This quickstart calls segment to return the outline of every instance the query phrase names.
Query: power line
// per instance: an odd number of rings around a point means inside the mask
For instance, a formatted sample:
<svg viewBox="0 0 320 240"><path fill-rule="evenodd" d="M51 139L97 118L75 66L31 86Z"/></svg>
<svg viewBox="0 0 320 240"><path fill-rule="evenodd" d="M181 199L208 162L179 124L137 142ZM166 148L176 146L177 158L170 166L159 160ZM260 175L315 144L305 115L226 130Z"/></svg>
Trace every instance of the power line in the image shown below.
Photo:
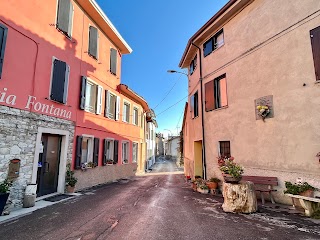
<svg viewBox="0 0 320 240"><path fill-rule="evenodd" d="M182 101L189 96L186 96L180 100L166 109L155 116L157 117L161 114L165 112L176 105Z"/></svg>
<svg viewBox="0 0 320 240"><path fill-rule="evenodd" d="M161 102L157 104L153 109L154 110L162 103L173 89L177 83L180 79L182 75L179 76L179 77L168 92L167 93L164 98L160 101Z"/></svg>

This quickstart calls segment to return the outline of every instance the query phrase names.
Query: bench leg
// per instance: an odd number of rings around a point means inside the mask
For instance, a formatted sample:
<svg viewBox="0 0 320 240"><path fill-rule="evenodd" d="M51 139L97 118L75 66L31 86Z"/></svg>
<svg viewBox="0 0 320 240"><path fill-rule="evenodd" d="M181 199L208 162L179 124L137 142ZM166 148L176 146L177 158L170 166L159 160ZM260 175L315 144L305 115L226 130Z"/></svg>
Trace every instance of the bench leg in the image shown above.
<svg viewBox="0 0 320 240"><path fill-rule="evenodd" d="M262 191L260 191L261 201L262 199L262 205L265 205L265 201L264 196Z"/></svg>
<svg viewBox="0 0 320 240"><path fill-rule="evenodd" d="M320 207L319 203L312 202L307 200L301 199L299 199L299 201L301 205L305 210L305 215L307 216L311 216L317 208L320 208Z"/></svg>
<svg viewBox="0 0 320 240"><path fill-rule="evenodd" d="M269 193L270 199L273 205L274 204L275 204L274 198L273 197L270 191Z"/></svg>

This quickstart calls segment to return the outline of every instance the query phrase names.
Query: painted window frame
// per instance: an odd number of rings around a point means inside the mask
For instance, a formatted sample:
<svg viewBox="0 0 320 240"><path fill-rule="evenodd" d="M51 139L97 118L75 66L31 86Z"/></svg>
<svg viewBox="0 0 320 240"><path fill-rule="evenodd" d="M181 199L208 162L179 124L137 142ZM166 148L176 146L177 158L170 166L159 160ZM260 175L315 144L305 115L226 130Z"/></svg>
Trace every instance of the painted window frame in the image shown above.
<svg viewBox="0 0 320 240"><path fill-rule="evenodd" d="M139 126L139 107L135 105L133 105L132 118L132 124L136 126Z"/></svg>
<svg viewBox="0 0 320 240"><path fill-rule="evenodd" d="M92 135L82 134L81 136L83 137L82 141L82 145L85 138L89 140L88 145L88 149L86 161L83 161L83 146L82 148L81 161L81 165L89 162L93 162L94 143L94 136Z"/></svg>
<svg viewBox="0 0 320 240"><path fill-rule="evenodd" d="M196 69L197 67L197 53L191 62L189 68L189 74L192 75Z"/></svg>
<svg viewBox="0 0 320 240"><path fill-rule="evenodd" d="M203 47L203 56L206 57L216 50L223 46L225 42L224 33L224 29L222 28L214 34L214 35L204 42ZM219 45L218 46L217 40L219 36L221 36L222 34L222 43ZM208 51L206 51L207 46L209 48L210 46L210 50Z"/></svg>
<svg viewBox="0 0 320 240"><path fill-rule="evenodd" d="M199 115L199 98L198 91L196 91L190 98L190 109L192 113L191 117L193 118L193 119L198 117Z"/></svg>
<svg viewBox="0 0 320 240"><path fill-rule="evenodd" d="M130 142L128 141L122 141L121 143L122 151L121 149L121 154L122 164L129 164L129 152ZM125 145L127 144L127 146L125 149L124 144ZM124 149L126 150L125 152Z"/></svg>
<svg viewBox="0 0 320 240"><path fill-rule="evenodd" d="M139 147L139 143L137 142L132 142L132 161L133 163L137 163L138 161L138 157L139 149L138 149ZM134 158L134 146L136 146L136 152L135 154L136 158Z"/></svg>
<svg viewBox="0 0 320 240"><path fill-rule="evenodd" d="M130 123L131 107L131 103L128 101L124 99L123 102L122 117L122 121L126 123ZM127 113L125 106L126 105L129 107L128 116Z"/></svg>
<svg viewBox="0 0 320 240"><path fill-rule="evenodd" d="M89 112L95 114L100 115L102 111L102 109L103 87L96 83L96 82L89 78L87 78L86 85L86 93L85 106L84 110L87 112ZM92 111L90 110L88 105L87 104L87 99L89 99L87 92L88 88L88 85L92 85L92 86L96 87L96 92L95 101L94 105L95 103L94 111Z"/></svg>
<svg viewBox="0 0 320 240"><path fill-rule="evenodd" d="M114 161L114 145L115 139L111 138L106 138L106 141L109 142L110 142L110 146L109 153L107 148L106 152L107 150L107 155L108 155L107 159L109 159L113 161ZM106 163L108 164L106 165L112 165L110 164ZM111 153L111 158L110 156ZM113 166L113 163L112 164Z"/></svg>
<svg viewBox="0 0 320 240"><path fill-rule="evenodd" d="M114 119L112 120L118 121L120 117L120 108L121 100L119 96L113 92L109 90L105 90L105 117L109 118L110 119ZM112 96L115 97L115 106L114 113L111 113L111 100Z"/></svg>
<svg viewBox="0 0 320 240"><path fill-rule="evenodd" d="M219 152L219 156L226 157L231 157L231 142L229 141L219 141L218 146Z"/></svg>

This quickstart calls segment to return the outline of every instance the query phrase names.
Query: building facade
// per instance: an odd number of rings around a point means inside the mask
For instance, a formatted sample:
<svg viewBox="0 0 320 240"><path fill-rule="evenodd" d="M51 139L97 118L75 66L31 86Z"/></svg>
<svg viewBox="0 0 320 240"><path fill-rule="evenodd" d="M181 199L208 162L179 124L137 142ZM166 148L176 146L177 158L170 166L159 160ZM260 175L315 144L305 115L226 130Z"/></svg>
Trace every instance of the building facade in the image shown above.
<svg viewBox="0 0 320 240"><path fill-rule="evenodd" d="M316 0L307 0L302 2L286 0L281 1L271 0L231 0L190 38L179 65L183 68L188 68L190 82L188 108L186 112L183 129L184 139L184 158L186 175L201 175L207 178L214 176L221 177L217 162L217 156L234 156L236 162L244 167L245 175L253 175L278 177L279 185L275 194L278 201L291 203L283 194L285 180L294 182L298 179L307 182L316 187L320 187L320 166L317 154L320 150L319 138L320 134L318 103L320 99L319 94L320 18L318 13L320 9L320 2ZM267 111L266 118L263 112Z"/></svg>
<svg viewBox="0 0 320 240"><path fill-rule="evenodd" d="M121 61L123 54L129 54L132 50L94 0L47 0L45 6L41 0L21 1L15 0L3 5L0 17L0 138L0 182L8 176L11 160L18 159L20 163L19 169L16 173L10 193L10 198L14 206L21 206L26 184L37 184L37 197L40 199L50 194L63 193L65 189L65 178L66 166L69 162L78 180L76 187L78 190L117 179L134 175L140 158L145 151L143 127L147 109L147 103L137 95L131 96L129 91L121 91Z"/></svg>

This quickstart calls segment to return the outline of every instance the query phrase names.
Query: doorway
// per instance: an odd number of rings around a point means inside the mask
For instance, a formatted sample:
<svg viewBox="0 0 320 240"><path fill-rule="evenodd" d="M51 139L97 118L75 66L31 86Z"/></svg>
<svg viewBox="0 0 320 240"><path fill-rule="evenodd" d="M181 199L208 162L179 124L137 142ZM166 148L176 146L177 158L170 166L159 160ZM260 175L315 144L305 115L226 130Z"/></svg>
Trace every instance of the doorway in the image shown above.
<svg viewBox="0 0 320 240"><path fill-rule="evenodd" d="M37 197L57 192L58 181L60 160L61 150L61 146L62 136L58 135L50 134L43 133L41 137L41 141L39 153L37 173Z"/></svg>
<svg viewBox="0 0 320 240"><path fill-rule="evenodd" d="M202 154L202 141L195 141L194 144L194 172L195 176L201 176L203 179L203 171Z"/></svg>

